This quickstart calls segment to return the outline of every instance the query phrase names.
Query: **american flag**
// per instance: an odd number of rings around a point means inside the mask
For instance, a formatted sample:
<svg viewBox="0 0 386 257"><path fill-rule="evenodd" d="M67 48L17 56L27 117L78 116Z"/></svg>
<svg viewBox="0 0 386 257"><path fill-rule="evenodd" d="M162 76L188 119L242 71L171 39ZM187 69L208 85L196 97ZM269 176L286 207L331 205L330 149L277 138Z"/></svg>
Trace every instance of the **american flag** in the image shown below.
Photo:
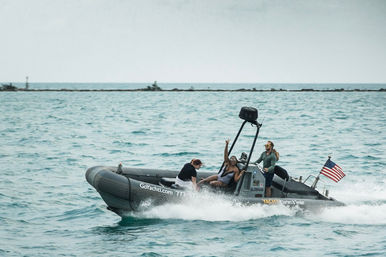
<svg viewBox="0 0 386 257"><path fill-rule="evenodd" d="M342 179L345 175L343 172L343 170L336 164L329 159L331 158L329 158L324 165L320 173L321 174L322 174L336 182L337 182Z"/></svg>

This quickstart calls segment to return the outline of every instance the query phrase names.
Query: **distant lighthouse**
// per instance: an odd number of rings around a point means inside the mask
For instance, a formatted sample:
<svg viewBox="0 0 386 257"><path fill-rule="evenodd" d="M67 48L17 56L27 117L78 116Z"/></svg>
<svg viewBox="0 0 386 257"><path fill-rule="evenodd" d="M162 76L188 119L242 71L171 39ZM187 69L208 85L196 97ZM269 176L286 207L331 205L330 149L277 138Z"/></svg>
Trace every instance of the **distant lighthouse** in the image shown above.
<svg viewBox="0 0 386 257"><path fill-rule="evenodd" d="M29 89L28 76L26 76L26 78L25 89L28 90Z"/></svg>

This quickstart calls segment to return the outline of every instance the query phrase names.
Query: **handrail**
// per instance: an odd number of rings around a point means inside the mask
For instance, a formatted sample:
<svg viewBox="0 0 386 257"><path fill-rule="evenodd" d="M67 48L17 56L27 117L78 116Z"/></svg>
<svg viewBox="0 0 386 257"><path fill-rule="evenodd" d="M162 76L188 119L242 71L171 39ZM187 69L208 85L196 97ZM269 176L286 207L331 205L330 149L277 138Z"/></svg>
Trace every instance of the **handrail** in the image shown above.
<svg viewBox="0 0 386 257"><path fill-rule="evenodd" d="M256 125L257 129L253 143L251 147L251 148L244 170L247 170L249 164L253 151L259 133L260 127L263 125L256 122L257 123L252 123ZM242 175L238 182L235 190L234 195L238 195L241 189L241 185L243 182L244 178L244 174L242 174Z"/></svg>
<svg viewBox="0 0 386 257"><path fill-rule="evenodd" d="M315 177L317 176L315 176L311 174L312 175L310 175L304 180L303 184L305 184L306 181L311 177L317 178Z"/></svg>
<svg viewBox="0 0 386 257"><path fill-rule="evenodd" d="M236 142L237 141L240 134L244 126L247 122L248 121L244 121L241 126L235 138L235 139L232 144L231 147L228 152L228 156L229 156ZM224 166L224 162L225 164L224 160L218 172L219 174Z"/></svg>

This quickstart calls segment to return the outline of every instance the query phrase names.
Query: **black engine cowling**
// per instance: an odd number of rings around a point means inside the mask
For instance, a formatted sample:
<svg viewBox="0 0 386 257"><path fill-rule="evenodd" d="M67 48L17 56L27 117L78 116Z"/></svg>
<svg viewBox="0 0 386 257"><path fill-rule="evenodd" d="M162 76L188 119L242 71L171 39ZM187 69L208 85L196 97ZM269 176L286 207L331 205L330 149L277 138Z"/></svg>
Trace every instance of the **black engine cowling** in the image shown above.
<svg viewBox="0 0 386 257"><path fill-rule="evenodd" d="M249 122L256 122L256 121L258 117L258 110L256 108L252 107L242 107L240 111L239 116L240 118Z"/></svg>

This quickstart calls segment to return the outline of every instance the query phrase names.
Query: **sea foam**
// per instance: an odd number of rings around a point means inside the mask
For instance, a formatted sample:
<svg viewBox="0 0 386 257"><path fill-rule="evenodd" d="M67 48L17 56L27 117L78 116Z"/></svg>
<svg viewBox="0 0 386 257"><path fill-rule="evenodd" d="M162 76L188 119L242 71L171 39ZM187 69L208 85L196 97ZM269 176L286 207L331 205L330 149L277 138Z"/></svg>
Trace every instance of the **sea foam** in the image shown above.
<svg viewBox="0 0 386 257"><path fill-rule="evenodd" d="M315 219L327 222L340 223L344 224L371 225L386 225L386 204L377 204L371 205L362 204L360 205L349 205L340 207L328 208L321 210L323 211L312 218Z"/></svg>
<svg viewBox="0 0 386 257"><path fill-rule="evenodd" d="M173 219L193 220L216 221L241 221L264 218L274 216L294 216L298 210L293 208L291 209L282 205L270 205L272 206L258 204L248 205L242 204L224 195L218 195L211 193L203 193L198 196L187 198L185 202L181 203L170 203L153 207L136 215L137 217L148 218Z"/></svg>

